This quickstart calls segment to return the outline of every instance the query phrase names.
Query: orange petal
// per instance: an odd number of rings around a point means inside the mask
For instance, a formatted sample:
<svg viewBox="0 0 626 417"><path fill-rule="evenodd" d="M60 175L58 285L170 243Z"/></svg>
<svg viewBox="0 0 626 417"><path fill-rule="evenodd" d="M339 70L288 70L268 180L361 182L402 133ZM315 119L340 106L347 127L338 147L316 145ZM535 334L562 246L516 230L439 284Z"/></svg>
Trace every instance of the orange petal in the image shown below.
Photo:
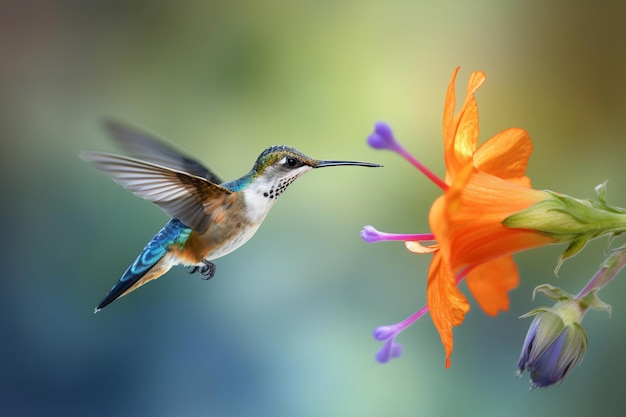
<svg viewBox="0 0 626 417"><path fill-rule="evenodd" d="M482 144L474 154L473 159L475 166L480 170L484 171L500 178L509 180L526 178L525 173L528 163L529 158L533 150L533 146L529 135L526 130L518 128L509 128L497 134Z"/></svg>
<svg viewBox="0 0 626 417"><path fill-rule="evenodd" d="M458 165L455 167L463 166L472 160L472 156L476 150L478 143L478 113L477 102L473 97L466 101L463 108L459 114L460 117L458 123L454 143L454 157ZM449 167L446 168L455 168Z"/></svg>
<svg viewBox="0 0 626 417"><path fill-rule="evenodd" d="M481 264L503 256L556 242L551 238L531 230L508 228L501 223L505 218L549 197L546 192L523 187L481 171L472 170L461 191L457 190L457 182L453 183L443 196L444 201L436 200L432 207L429 217L430 227L436 237L444 256L452 266L453 272L457 272L462 267ZM464 179L460 175L458 179Z"/></svg>
<svg viewBox="0 0 626 417"><path fill-rule="evenodd" d="M460 170L455 180L446 191L444 195L438 197L432 205L429 214L429 222L431 230L435 236L440 249L441 256L444 258L444 262L450 263L450 255L452 251L451 240L454 236L451 233L450 227L451 223L449 220L459 208L463 191L467 181L471 178L474 169L472 165L468 164Z"/></svg>
<svg viewBox="0 0 626 417"><path fill-rule="evenodd" d="M471 100L475 100L474 96L477 91L482 85L486 81L486 76L484 72L480 71L474 71L470 76L467 87L464 102L455 119L455 129L458 124L464 112L466 107Z"/></svg>
<svg viewBox="0 0 626 417"><path fill-rule="evenodd" d="M458 68L453 75L448 88L444 110L444 123L443 127L444 143L444 157L446 165L446 182L449 184L453 179L457 172L469 161L477 147L478 141L478 113L477 104L474 96L476 92L485 81L485 74L482 72L473 72L468 82L465 99L457 115L452 118L455 102L455 94L454 85Z"/></svg>
<svg viewBox="0 0 626 417"><path fill-rule="evenodd" d="M453 349L453 342L452 327L460 325L463 322L465 314L469 311L470 307L468 301L457 287L453 276L448 264L444 262L438 251L434 256L430 266L428 279L427 298L427 302L433 323L439 334L446 353L446 367L450 367L450 359Z"/></svg>
<svg viewBox="0 0 626 417"><path fill-rule="evenodd" d="M447 89L445 102L444 105L443 124L442 126L444 146L444 154L447 155L453 153L455 131L456 131L454 124L454 113L456 104L455 89L455 85L456 77L460 67L457 67L453 73Z"/></svg>
<svg viewBox="0 0 626 417"><path fill-rule="evenodd" d="M468 81L466 96L466 100L471 96L473 96L486 80L486 74L482 71L473 71Z"/></svg>
<svg viewBox="0 0 626 417"><path fill-rule="evenodd" d="M450 240L447 217L446 215L447 203L446 205L447 200L445 195L438 197L432 205L429 214L429 223L432 231L436 238L440 250L440 254L445 260L445 262L449 262L450 246Z"/></svg>
<svg viewBox="0 0 626 417"><path fill-rule="evenodd" d="M519 281L519 276L517 267L511 256L505 256L482 264L472 269L466 278L467 284L469 289L480 306L484 310L486 314L494 316L500 311L507 311L509 307L509 301L508 292L517 286Z"/></svg>

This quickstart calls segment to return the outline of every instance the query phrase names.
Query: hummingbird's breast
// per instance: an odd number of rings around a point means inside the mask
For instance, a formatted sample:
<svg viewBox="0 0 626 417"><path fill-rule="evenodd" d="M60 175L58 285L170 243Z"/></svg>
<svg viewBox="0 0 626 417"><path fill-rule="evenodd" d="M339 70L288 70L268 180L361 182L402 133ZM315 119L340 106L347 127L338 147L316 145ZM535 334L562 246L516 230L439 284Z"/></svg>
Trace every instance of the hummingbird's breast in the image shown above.
<svg viewBox="0 0 626 417"><path fill-rule="evenodd" d="M275 191L277 185L267 180L259 179L242 191L243 197L245 202L247 215L251 221L261 223L268 213L276 201L280 193Z"/></svg>
<svg viewBox="0 0 626 417"><path fill-rule="evenodd" d="M251 239L264 220L275 200L264 196L261 188L253 187L230 195L224 206L212 213L212 220L205 233L191 232L184 251L189 255L189 264L199 264L203 259L212 260L221 257L237 249Z"/></svg>

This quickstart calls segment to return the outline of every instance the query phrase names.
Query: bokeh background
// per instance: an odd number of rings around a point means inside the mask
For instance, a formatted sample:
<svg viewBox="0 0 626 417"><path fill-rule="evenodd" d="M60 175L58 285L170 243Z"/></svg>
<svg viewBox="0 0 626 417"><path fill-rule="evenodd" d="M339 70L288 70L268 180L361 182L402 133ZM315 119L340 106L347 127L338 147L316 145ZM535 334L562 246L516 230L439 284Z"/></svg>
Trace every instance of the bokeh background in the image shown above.
<svg viewBox="0 0 626 417"><path fill-rule="evenodd" d="M536 188L556 190L581 197L594 197L593 186L609 179L609 202L626 206L626 42L624 2L514 1L435 2L431 1L0 1L0 169L2 174L0 316L0 415L11 416L434 416L622 415L626 343L626 277L615 280L602 295L613 307L613 316L591 311L584 323L590 339L586 360L562 385L530 392L527 377L515 378L516 362L529 322L516 317L549 301L531 298L532 288L547 281L576 293L598 268L607 240L597 241L561 268L559 279L552 275L561 246L517 255L523 282L513 293L510 313L488 318L475 306L456 332L452 368L445 370L443 350L428 315L401 336L405 357L383 366L372 358L381 345L370 337L374 327L399 321L424 304L428 258L409 254L400 243L369 245L360 240L359 231L366 223L391 232L427 232L427 210L440 191L396 155L367 148L365 140L376 120L388 120L408 149L436 172L443 173L440 125L445 90L454 67L462 66L457 87L461 94L471 70L484 69L488 80L478 94L483 140L507 127L520 126L530 131L536 148L528 170ZM245 174L264 147L286 143L318 158L366 160L385 164L385 169L336 168L313 172L298 180L278 202L253 240L237 252L217 261L217 276L207 283L179 268L93 316L93 308L167 218L158 208L131 195L77 157L79 150L115 150L100 125L105 117L141 124L169 138L230 180Z"/></svg>

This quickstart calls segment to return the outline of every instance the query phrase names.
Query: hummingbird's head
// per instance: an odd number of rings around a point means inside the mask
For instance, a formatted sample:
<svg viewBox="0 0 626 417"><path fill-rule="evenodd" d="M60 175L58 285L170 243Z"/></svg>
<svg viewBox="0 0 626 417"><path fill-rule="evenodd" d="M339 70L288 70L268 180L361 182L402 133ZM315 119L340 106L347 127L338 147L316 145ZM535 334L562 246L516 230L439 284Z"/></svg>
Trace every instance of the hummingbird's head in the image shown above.
<svg viewBox="0 0 626 417"><path fill-rule="evenodd" d="M268 148L260 154L253 168L254 175L259 182L266 183L266 189L262 195L271 199L276 199L296 178L315 167L321 162L305 155L293 148L278 145Z"/></svg>
<svg viewBox="0 0 626 417"><path fill-rule="evenodd" d="M268 191L264 192L264 196L273 199L275 199L298 177L311 169L332 166L350 165L372 167L380 167L381 165L369 163L348 161L327 161L314 159L307 156L295 149L290 147L279 145L268 148L262 152L255 163L253 168L254 176L262 182L267 182L268 187Z"/></svg>

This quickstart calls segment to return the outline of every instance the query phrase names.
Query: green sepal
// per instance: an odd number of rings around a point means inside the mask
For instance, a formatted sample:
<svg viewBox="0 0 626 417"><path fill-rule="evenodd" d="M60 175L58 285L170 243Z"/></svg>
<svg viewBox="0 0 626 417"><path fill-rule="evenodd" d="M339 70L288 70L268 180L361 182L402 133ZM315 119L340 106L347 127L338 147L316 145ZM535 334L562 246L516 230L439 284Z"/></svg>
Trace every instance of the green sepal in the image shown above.
<svg viewBox="0 0 626 417"><path fill-rule="evenodd" d="M596 186L594 190L595 190L598 196L598 201L601 203L606 204L606 202L607 184L608 180Z"/></svg>
<svg viewBox="0 0 626 417"><path fill-rule="evenodd" d="M596 310L603 311L607 312L610 318L612 309L611 305L604 302L598 297L597 293L600 289L594 289L584 296L581 300L581 305L586 308L592 308Z"/></svg>
<svg viewBox="0 0 626 417"><path fill-rule="evenodd" d="M549 308L545 307L539 307L533 310L518 317L521 318L526 318L534 316L540 314L544 313L550 310Z"/></svg>
<svg viewBox="0 0 626 417"><path fill-rule="evenodd" d="M564 261L580 252L590 240L603 235L609 235L611 239L626 232L626 209L612 206L606 202L607 187L606 182L594 187L598 196L597 200L577 199L564 194L547 191L550 197L538 202L527 208L504 219L502 223L507 227L521 229L532 230L552 238L557 242L567 242L568 246L560 256L555 271L555 275Z"/></svg>
<svg viewBox="0 0 626 417"><path fill-rule="evenodd" d="M601 185L599 191L603 199L595 201L584 199L577 199L566 195L548 191L551 197L534 204L527 208L504 219L503 224L508 227L533 230L553 238L558 241L569 241L582 238L586 241L601 235L613 233L621 233L626 231L626 210L608 205L604 200L605 190Z"/></svg>
<svg viewBox="0 0 626 417"><path fill-rule="evenodd" d="M541 293L547 297L553 300L558 301L566 301L574 298L574 296L557 287L553 286L549 284L543 284L536 287L533 291L532 298L534 300L537 293Z"/></svg>
<svg viewBox="0 0 626 417"><path fill-rule="evenodd" d="M610 205L606 202L607 184L608 180L594 187L598 197L598 201L591 201L594 206L600 209L611 212L619 214L626 214L626 209Z"/></svg>
<svg viewBox="0 0 626 417"><path fill-rule="evenodd" d="M569 258L574 256L580 252L591 238L592 237L586 236L582 236L579 238L577 238L571 241L567 247L561 254L557 262L557 265L553 273L558 276L558 272L564 261Z"/></svg>

